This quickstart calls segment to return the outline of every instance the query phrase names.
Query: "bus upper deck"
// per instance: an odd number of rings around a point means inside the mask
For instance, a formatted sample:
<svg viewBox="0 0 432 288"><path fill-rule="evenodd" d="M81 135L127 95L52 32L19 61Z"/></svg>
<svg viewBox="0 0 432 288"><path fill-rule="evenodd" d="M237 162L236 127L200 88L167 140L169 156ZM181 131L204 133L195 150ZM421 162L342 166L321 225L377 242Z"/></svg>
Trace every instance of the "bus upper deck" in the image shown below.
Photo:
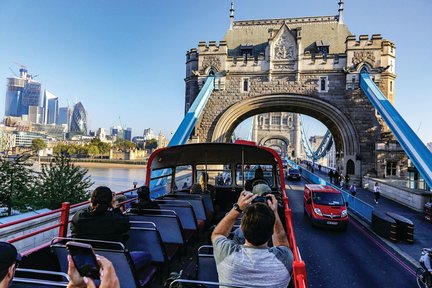
<svg viewBox="0 0 432 288"><path fill-rule="evenodd" d="M129 210L129 219L131 226L128 242L121 244L112 244L108 247L99 241L82 240L93 245L97 252L113 261L115 269L119 271L120 282L137 287L160 287L161 282L155 279L154 275L159 274L159 279L167 276L167 268L172 271L185 269L177 258L183 258L185 253L193 255L197 262L196 281L210 281L217 282L217 273L211 253L203 252L208 246L208 228L217 223L226 212L231 208L255 170L259 168L264 169L264 178L271 188L272 193L280 200L285 228L294 258L292 280L292 287L307 287L306 268L297 248L288 200L285 193L284 175L281 159L272 149L257 146L250 143L237 144L219 143L181 145L158 149L149 158L146 175L146 185L151 187L151 198L159 204L159 209L149 209L138 215ZM60 272L68 272L65 263L65 239L68 235L64 226L59 234L60 238L54 239L52 243L26 253L21 267ZM145 268L134 262L136 251L145 250L150 252L152 260ZM189 194L190 187L200 182L206 177L204 185L211 192L200 194ZM121 192L129 198L120 204L129 208L131 203L136 201L136 190ZM35 279L47 277L24 274L18 275ZM63 223L67 225L68 221L63 218ZM52 280L54 276L48 276L48 280Z"/></svg>

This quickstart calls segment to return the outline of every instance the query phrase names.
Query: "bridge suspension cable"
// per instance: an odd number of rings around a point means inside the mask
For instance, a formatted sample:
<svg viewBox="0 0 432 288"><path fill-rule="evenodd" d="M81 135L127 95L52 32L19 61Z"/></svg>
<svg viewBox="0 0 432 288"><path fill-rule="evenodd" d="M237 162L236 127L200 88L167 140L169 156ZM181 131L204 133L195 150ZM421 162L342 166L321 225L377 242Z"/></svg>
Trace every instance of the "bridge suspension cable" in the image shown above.
<svg viewBox="0 0 432 288"><path fill-rule="evenodd" d="M319 146L316 151L311 147L307 138L307 136L304 130L303 120L301 115L300 115L301 137L301 141L307 157L311 159L312 159L313 162L322 158L325 157L333 144L333 138L329 130L327 130Z"/></svg>

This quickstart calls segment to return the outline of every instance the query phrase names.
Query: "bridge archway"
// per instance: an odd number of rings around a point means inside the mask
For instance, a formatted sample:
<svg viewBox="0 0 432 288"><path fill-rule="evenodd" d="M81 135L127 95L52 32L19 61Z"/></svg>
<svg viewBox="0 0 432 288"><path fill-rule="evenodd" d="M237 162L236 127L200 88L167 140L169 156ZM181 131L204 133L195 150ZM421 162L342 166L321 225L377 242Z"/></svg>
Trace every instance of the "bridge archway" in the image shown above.
<svg viewBox="0 0 432 288"><path fill-rule="evenodd" d="M259 145L270 147L275 149L282 157L286 156L287 150L290 143L289 139L287 137L280 135L269 135L263 138L258 142L258 146Z"/></svg>
<svg viewBox="0 0 432 288"><path fill-rule="evenodd" d="M288 94L278 94L276 95L265 95L249 98L238 102L232 105L227 109L215 120L213 132L209 131L212 134L210 138L212 142L228 142L235 128L244 120L254 115L271 112L290 112L302 114L310 116L322 122L330 131L334 139L336 149L340 159L343 158L345 162L350 160L357 161L355 155L360 154L360 144L358 134L351 120L339 109L335 106L318 98L306 95ZM340 163L341 167L345 167L344 163Z"/></svg>

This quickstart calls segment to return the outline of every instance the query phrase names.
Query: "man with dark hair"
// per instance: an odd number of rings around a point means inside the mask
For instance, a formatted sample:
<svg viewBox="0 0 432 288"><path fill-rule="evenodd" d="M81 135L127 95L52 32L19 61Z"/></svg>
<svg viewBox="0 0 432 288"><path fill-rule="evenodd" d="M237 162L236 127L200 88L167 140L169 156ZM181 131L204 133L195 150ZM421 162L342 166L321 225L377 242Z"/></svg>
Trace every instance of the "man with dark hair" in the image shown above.
<svg viewBox="0 0 432 288"><path fill-rule="evenodd" d="M15 271L17 267L17 261L21 260L20 254L18 253L16 248L12 244L5 242L0 242L0 288L5 288L10 287Z"/></svg>
<svg viewBox="0 0 432 288"><path fill-rule="evenodd" d="M277 212L278 204L275 196L271 194L267 195L267 203L252 203L258 195L252 193L247 191L242 191L237 202L216 227L213 232L211 238L214 249L214 254L220 283L224 283L238 285L252 285L255 287L263 287L286 288L290 281L291 277L293 257L285 231ZM243 215L241 222L241 230L243 231L245 239L245 244L241 245L227 238L236 220L243 211ZM267 243L271 236L275 247L268 248Z"/></svg>

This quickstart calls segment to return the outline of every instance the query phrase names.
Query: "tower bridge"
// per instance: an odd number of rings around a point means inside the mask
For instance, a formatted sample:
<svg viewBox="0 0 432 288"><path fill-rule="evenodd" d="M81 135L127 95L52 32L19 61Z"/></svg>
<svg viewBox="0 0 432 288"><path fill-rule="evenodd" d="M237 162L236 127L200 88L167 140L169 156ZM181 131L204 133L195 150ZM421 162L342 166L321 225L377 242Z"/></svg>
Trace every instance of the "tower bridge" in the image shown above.
<svg viewBox="0 0 432 288"><path fill-rule="evenodd" d="M186 56L186 110L192 103L210 72L217 73L223 72L222 76L216 79L215 87L196 125L193 136L200 142L228 142L235 128L244 120L255 115L272 112L285 112L305 114L319 120L330 130L335 142L338 169L346 172L347 162L351 167L354 162L354 177L359 178L367 173L381 175L385 174L385 159L390 158L399 171L406 166L407 157L401 149L375 149L381 143L395 142L393 137L368 99L359 88L360 71L364 66L389 101L394 102L395 62L395 45L378 34L354 36L343 21L343 2L340 0L338 15L279 19L271 19L238 21L234 20L234 6L231 7L230 25L223 40L198 43L198 48L189 49Z"/></svg>

